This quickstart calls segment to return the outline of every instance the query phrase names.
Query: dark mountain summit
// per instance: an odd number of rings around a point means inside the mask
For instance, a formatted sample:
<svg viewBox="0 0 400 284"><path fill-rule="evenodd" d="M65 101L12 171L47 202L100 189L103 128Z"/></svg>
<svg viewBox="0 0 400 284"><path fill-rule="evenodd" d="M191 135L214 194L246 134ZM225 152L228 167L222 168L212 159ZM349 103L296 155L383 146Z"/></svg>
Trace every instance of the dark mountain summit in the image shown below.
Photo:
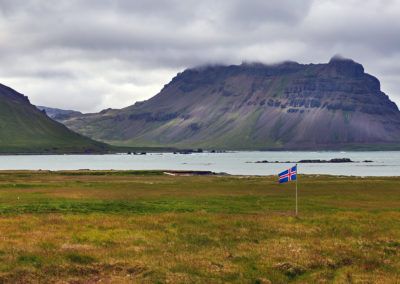
<svg viewBox="0 0 400 284"><path fill-rule="evenodd" d="M236 66L213 66L190 69L178 74L159 94L148 100L120 110L106 110L98 114L82 115L61 121L73 130L97 139L120 145L192 147L234 149L324 149L397 147L400 137L400 113L397 107L380 89L380 82L374 77L365 73L363 66L349 59L334 57L326 64L310 64L306 65L290 62L275 65L253 64L244 64Z"/></svg>
<svg viewBox="0 0 400 284"><path fill-rule="evenodd" d="M97 142L73 132L61 124L51 119L43 112L39 110L29 102L28 98L10 88L0 84L0 153L80 153L103 152L107 150L109 146L102 143Z"/></svg>

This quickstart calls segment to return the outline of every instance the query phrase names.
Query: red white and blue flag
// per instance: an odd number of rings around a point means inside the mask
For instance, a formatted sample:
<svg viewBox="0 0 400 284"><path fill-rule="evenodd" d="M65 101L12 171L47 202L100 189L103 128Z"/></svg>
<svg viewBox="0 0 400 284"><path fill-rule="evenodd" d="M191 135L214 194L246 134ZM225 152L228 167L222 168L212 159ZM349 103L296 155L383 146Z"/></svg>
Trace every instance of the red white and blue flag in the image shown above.
<svg viewBox="0 0 400 284"><path fill-rule="evenodd" d="M279 183L290 182L288 181L296 180L297 170L297 165L279 174Z"/></svg>

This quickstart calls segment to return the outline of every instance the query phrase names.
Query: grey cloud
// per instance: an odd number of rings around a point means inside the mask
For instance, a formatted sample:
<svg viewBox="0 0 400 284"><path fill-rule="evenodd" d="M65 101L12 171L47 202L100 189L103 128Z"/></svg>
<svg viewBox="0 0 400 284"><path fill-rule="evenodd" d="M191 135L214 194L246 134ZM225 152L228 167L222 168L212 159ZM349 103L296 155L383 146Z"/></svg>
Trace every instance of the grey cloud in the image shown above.
<svg viewBox="0 0 400 284"><path fill-rule="evenodd" d="M296 24L306 16L311 5L312 1L293 1L289 0L275 1L266 1L262 0L250 1L244 1L236 0L231 2L230 10L232 15L228 18L230 23L236 23L236 27L239 23L242 27L256 28L270 22L279 23L286 25L291 25Z"/></svg>
<svg viewBox="0 0 400 284"><path fill-rule="evenodd" d="M10 82L11 87L25 92L35 103L58 107L66 107L86 111L94 111L108 107L121 107L155 95L178 71L198 65L211 64L236 64L242 61L259 61L270 63L286 60L294 60L306 63L327 62L333 54L340 53L365 65L367 71L381 79L383 89L394 99L400 103L400 87L393 83L393 78L399 75L400 37L396 36L400 28L400 5L398 1L361 0L343 1L326 0L278 1L252 0L187 1L173 0L113 0L60 0L56 2L41 0L0 0L0 83ZM57 85L66 86L55 91Z"/></svg>

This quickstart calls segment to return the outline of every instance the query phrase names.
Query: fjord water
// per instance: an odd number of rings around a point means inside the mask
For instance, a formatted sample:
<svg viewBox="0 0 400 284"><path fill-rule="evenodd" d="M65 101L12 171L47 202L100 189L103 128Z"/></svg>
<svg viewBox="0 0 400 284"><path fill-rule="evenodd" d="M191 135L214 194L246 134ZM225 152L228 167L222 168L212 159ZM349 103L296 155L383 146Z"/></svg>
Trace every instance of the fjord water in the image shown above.
<svg viewBox="0 0 400 284"><path fill-rule="evenodd" d="M373 152L280 152L264 152L250 151L248 152L204 153L183 154L163 153L150 153L143 155L114 154L110 155L14 155L0 156L0 170L77 170L82 169L101 170L203 170L240 175L274 175L292 166L294 162L301 160L329 160L335 158L349 158L355 163L303 163L298 165L299 174L321 174L367 176L397 176L400 172L400 152L379 151ZM271 162L279 161L281 163L254 163L263 160ZM368 160L373 162L364 162Z"/></svg>

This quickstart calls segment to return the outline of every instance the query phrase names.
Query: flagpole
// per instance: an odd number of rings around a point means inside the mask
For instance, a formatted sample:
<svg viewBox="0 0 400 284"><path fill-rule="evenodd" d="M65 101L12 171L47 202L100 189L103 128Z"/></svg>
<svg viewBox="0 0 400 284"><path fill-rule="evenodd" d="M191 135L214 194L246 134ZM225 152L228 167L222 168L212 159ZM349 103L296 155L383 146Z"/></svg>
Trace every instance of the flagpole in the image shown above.
<svg viewBox="0 0 400 284"><path fill-rule="evenodd" d="M298 217L298 191L297 186L298 172L297 163L296 166L296 217Z"/></svg>

